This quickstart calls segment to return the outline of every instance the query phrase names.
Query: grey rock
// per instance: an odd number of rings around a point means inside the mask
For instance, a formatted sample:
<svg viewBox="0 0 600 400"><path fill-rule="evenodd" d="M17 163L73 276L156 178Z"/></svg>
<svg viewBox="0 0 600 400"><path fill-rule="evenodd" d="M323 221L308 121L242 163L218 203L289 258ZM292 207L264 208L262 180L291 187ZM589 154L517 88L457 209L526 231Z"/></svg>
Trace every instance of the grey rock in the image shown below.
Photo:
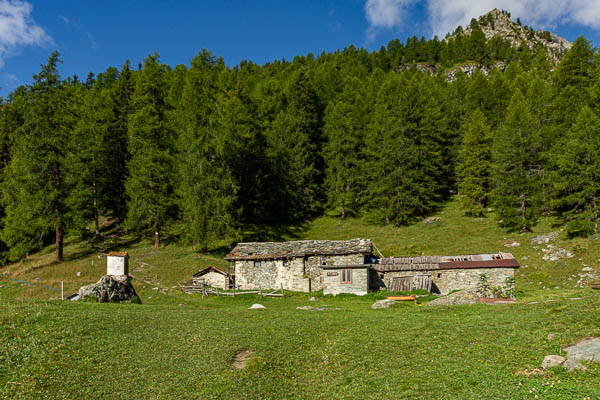
<svg viewBox="0 0 600 400"><path fill-rule="evenodd" d="M515 241L516 242L514 242L507 244L503 245L506 247L519 247L520 245L520 243Z"/></svg>
<svg viewBox="0 0 600 400"><path fill-rule="evenodd" d="M138 297L131 282L131 277L127 276L111 276L105 275L98 282L93 284L82 286L71 300L75 301L90 297L96 298L100 302L121 302L130 300L135 297Z"/></svg>
<svg viewBox="0 0 600 400"><path fill-rule="evenodd" d="M562 365L566 360L564 357L556 355L547 355L544 359L542 363L542 367L543 369L555 367Z"/></svg>
<svg viewBox="0 0 600 400"><path fill-rule="evenodd" d="M443 306L450 305L471 304L475 304L477 299L481 296L474 291L463 290L444 296L440 297L426 304L426 306Z"/></svg>
<svg viewBox="0 0 600 400"><path fill-rule="evenodd" d="M316 300L316 298L314 297L310 297L309 300L311 302L315 302Z"/></svg>
<svg viewBox="0 0 600 400"><path fill-rule="evenodd" d="M548 333L547 339L548 341L552 341L556 336L554 333L550 333L549 335Z"/></svg>
<svg viewBox="0 0 600 400"><path fill-rule="evenodd" d="M585 267L580 271L585 272L592 272L593 270L593 268L589 267Z"/></svg>
<svg viewBox="0 0 600 400"><path fill-rule="evenodd" d="M247 309L252 310L266 309L267 308L260 304L253 304L252 306Z"/></svg>
<svg viewBox="0 0 600 400"><path fill-rule="evenodd" d="M573 359L568 359L562 364L563 368L564 368L570 372L572 372L575 370L580 370L584 371L588 369L586 367L580 363L580 362Z"/></svg>
<svg viewBox="0 0 600 400"><path fill-rule="evenodd" d="M533 244L537 244L539 245L548 243L551 241L556 240L559 236L559 232L553 232L546 234L537 236L531 239L531 243Z"/></svg>
<svg viewBox="0 0 600 400"><path fill-rule="evenodd" d="M81 275L81 272L77 272L76 275L78 277L82 276Z"/></svg>
<svg viewBox="0 0 600 400"><path fill-rule="evenodd" d="M577 361L585 361L596 362L600 363L600 338L592 338L583 340L576 344L572 346L567 347L563 349L567 354L567 358Z"/></svg>
<svg viewBox="0 0 600 400"><path fill-rule="evenodd" d="M429 217L423 220L424 225L425 224L429 224L436 223L441 221L441 218L439 217Z"/></svg>
<svg viewBox="0 0 600 400"><path fill-rule="evenodd" d="M373 309L386 309L393 305L398 303L394 300L385 299L381 300L377 300L371 307Z"/></svg>
<svg viewBox="0 0 600 400"><path fill-rule="evenodd" d="M301 307L296 307L297 310L314 311L322 311L328 309L325 307L321 307L303 306L299 306Z"/></svg>

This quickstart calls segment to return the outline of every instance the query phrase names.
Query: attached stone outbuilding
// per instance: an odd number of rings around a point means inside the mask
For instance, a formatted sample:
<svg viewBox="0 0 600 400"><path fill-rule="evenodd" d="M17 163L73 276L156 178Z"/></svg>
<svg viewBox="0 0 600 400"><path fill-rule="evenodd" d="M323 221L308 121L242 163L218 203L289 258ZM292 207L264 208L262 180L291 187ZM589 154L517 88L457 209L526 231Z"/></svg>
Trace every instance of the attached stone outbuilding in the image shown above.
<svg viewBox="0 0 600 400"><path fill-rule="evenodd" d="M381 259L379 263L373 266L383 287L390 291L408 291L416 289L424 289L434 293L447 294L456 290L479 290L487 291L491 296L502 295L510 297L514 297L514 270L519 268L519 264L510 253L496 253L494 254L486 254L454 256L391 257Z"/></svg>
<svg viewBox="0 0 600 400"><path fill-rule="evenodd" d="M193 279L194 285L204 285L216 288L227 290L233 288L234 280L232 275L220 269L213 266L212 266L200 271L193 275Z"/></svg>
<svg viewBox="0 0 600 400"><path fill-rule="evenodd" d="M324 288L324 269L333 266L363 265L372 261L372 241L368 239L352 239L350 240L310 240L283 242L262 242L240 243L224 258L233 263L233 268L235 272L235 286L239 289L281 289L304 292L320 290Z"/></svg>

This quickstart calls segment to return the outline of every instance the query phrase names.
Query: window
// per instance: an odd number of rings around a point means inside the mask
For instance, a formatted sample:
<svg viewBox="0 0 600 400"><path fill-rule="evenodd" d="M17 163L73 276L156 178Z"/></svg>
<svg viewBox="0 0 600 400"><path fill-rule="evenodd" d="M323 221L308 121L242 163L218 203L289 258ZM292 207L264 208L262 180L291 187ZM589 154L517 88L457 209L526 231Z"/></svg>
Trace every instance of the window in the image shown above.
<svg viewBox="0 0 600 400"><path fill-rule="evenodd" d="M441 273L438 273L437 276L437 278L441 278Z"/></svg>
<svg viewBox="0 0 600 400"><path fill-rule="evenodd" d="M350 269L342 269L341 272L341 283L344 284L351 284L352 282L352 270Z"/></svg>
<svg viewBox="0 0 600 400"><path fill-rule="evenodd" d="M321 265L327 265L327 258L326 256L322 256L321 259Z"/></svg>
<svg viewBox="0 0 600 400"><path fill-rule="evenodd" d="M283 261L283 265L284 267L288 267L289 265L289 259L284 259Z"/></svg>
<svg viewBox="0 0 600 400"><path fill-rule="evenodd" d="M254 261L254 266L255 268L259 268L261 265L261 261Z"/></svg>

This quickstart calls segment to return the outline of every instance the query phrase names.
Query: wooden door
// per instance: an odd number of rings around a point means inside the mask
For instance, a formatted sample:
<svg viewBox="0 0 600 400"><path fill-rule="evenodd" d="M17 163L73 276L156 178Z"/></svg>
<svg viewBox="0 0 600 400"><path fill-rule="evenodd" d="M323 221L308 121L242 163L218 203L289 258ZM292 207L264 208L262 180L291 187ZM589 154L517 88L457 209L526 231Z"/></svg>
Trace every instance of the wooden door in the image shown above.
<svg viewBox="0 0 600 400"><path fill-rule="evenodd" d="M431 275L417 275L416 283L415 285L415 289L419 289L426 290L429 292L431 292L432 283L432 279Z"/></svg>
<svg viewBox="0 0 600 400"><path fill-rule="evenodd" d="M392 291L400 291L407 292L412 290L414 276L404 276L402 277L396 277L392 278L391 284L389 289L387 290Z"/></svg>

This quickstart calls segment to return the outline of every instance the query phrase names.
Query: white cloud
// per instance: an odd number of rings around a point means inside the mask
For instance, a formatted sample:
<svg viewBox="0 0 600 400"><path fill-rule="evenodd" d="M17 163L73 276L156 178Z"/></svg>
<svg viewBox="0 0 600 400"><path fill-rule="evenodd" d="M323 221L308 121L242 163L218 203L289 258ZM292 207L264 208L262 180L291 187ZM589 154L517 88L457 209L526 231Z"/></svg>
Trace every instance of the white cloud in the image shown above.
<svg viewBox="0 0 600 400"><path fill-rule="evenodd" d="M29 2L16 0L0 0L0 67L4 65L4 60L14 54L21 46L41 45L49 43L53 43L49 35L45 32L43 28L36 24L31 15L33 8Z"/></svg>
<svg viewBox="0 0 600 400"><path fill-rule="evenodd" d="M486 13L494 8L509 10L513 19L520 17L523 22L532 25L535 29L550 28L561 23L570 23L588 26L600 30L600 2L596 0L546 0L542 1L536 0L427 0L427 8L432 31L442 38L447 33L452 31L459 25L465 26L469 24L470 20Z"/></svg>
<svg viewBox="0 0 600 400"><path fill-rule="evenodd" d="M375 37L380 29L388 29L400 26L403 23L408 7L419 0L367 0L365 6L366 18L369 23L369 27L367 31L368 40L372 41Z"/></svg>

